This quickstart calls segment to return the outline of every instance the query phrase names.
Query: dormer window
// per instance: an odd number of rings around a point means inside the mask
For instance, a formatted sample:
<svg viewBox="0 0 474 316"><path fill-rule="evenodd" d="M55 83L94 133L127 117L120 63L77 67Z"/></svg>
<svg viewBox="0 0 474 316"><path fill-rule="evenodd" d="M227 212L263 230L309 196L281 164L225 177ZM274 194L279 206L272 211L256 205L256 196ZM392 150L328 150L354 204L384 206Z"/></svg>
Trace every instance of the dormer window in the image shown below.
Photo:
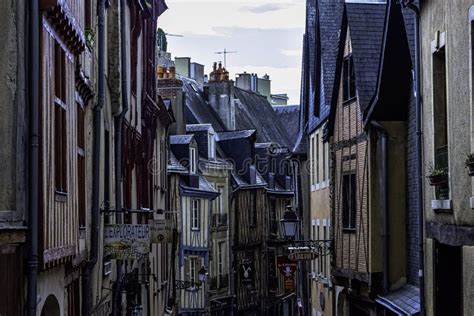
<svg viewBox="0 0 474 316"><path fill-rule="evenodd" d="M347 102L350 101L356 97L355 75L353 61L352 54L344 58L343 63L343 102Z"/></svg>
<svg viewBox="0 0 474 316"><path fill-rule="evenodd" d="M191 174L195 174L197 170L197 165L196 152L196 148L192 147L190 147L189 164L190 169L189 170Z"/></svg>
<svg viewBox="0 0 474 316"><path fill-rule="evenodd" d="M208 155L209 159L215 159L216 155L215 137L215 134L211 132L209 132L208 135Z"/></svg>

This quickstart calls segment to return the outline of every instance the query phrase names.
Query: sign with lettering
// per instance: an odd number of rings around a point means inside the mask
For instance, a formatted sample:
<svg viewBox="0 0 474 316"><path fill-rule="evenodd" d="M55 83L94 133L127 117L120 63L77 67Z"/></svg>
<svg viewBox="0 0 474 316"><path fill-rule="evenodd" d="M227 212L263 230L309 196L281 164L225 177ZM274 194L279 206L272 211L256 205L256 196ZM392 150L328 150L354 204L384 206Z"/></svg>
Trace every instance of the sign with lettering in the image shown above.
<svg viewBox="0 0 474 316"><path fill-rule="evenodd" d="M166 221L163 217L163 219L154 219L149 222L150 224L150 233L151 243L165 243L170 242L171 236L171 231L170 229L166 227Z"/></svg>
<svg viewBox="0 0 474 316"><path fill-rule="evenodd" d="M277 266L280 272L287 278L293 277L293 276L297 269L297 262L289 259L288 258L287 256L278 256L277 259Z"/></svg>
<svg viewBox="0 0 474 316"><path fill-rule="evenodd" d="M294 289L294 281L293 277L285 277L284 280L284 289L286 292L293 291Z"/></svg>
<svg viewBox="0 0 474 316"><path fill-rule="evenodd" d="M243 283L249 283L253 281L253 276L254 272L253 261L249 259L243 259L240 265L240 273L241 279Z"/></svg>
<svg viewBox="0 0 474 316"><path fill-rule="evenodd" d="M138 259L143 256L148 254L150 250L150 226L146 224L115 224L111 225L105 225L104 230L104 253L114 259L119 259L123 260L134 259Z"/></svg>
<svg viewBox="0 0 474 316"><path fill-rule="evenodd" d="M295 252L288 255L288 257L290 260L301 261L308 261L313 260L318 258L318 254L314 252L306 251L303 251L299 252Z"/></svg>

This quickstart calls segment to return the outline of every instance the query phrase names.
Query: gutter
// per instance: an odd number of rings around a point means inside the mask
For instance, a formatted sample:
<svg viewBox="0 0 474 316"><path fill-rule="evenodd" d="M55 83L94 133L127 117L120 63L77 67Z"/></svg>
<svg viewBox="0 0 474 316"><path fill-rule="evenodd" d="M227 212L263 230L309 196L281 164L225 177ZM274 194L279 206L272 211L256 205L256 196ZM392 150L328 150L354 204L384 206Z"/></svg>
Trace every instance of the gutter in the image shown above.
<svg viewBox="0 0 474 316"><path fill-rule="evenodd" d="M83 315L91 315L93 308L93 295L92 272L98 260L100 223L100 187L101 141L102 133L101 129L102 125L102 111L105 101L105 20L106 0L98 0L97 10L98 22L98 97L97 104L93 110L93 141L92 172L92 198L91 221L91 234L90 238L91 242L90 257L84 268L83 274L83 278L82 299L83 297L82 311Z"/></svg>
<svg viewBox="0 0 474 316"><path fill-rule="evenodd" d="M114 143L115 151L115 210L117 211L122 210L122 156L122 139L123 123L125 116L128 111L129 107L128 82L127 52L125 28L125 24L126 14L125 10L127 6L126 0L120 0L120 42L121 64L121 92L122 110L120 114L115 117L115 145ZM113 291L112 315L119 315L121 312L120 303L122 283L122 261L117 259L116 280ZM123 214L118 212L116 215L116 223L119 224L123 223Z"/></svg>
<svg viewBox="0 0 474 316"><path fill-rule="evenodd" d="M37 293L38 261L38 207L39 203L38 199L39 161L39 13L38 0L33 0L28 2L29 25L28 32L28 43L30 43L28 51L28 67L27 80L29 107L29 170L28 193L28 210L29 232L28 237L30 245L28 251L27 274L27 315L32 316L36 316L37 312Z"/></svg>
<svg viewBox="0 0 474 316"><path fill-rule="evenodd" d="M420 305L420 316L425 316L425 295L424 272L424 219L423 196L423 192L422 155L423 151L422 146L421 113L422 96L421 95L421 43L420 20L420 8L415 4L413 0L404 0L403 5L413 11L415 16L414 20L415 30L415 78L416 88L415 92L416 102L415 116L416 122L416 153L417 157L416 170L417 181L418 219L418 223L419 229L418 233L419 243L419 258L420 262L419 271Z"/></svg>

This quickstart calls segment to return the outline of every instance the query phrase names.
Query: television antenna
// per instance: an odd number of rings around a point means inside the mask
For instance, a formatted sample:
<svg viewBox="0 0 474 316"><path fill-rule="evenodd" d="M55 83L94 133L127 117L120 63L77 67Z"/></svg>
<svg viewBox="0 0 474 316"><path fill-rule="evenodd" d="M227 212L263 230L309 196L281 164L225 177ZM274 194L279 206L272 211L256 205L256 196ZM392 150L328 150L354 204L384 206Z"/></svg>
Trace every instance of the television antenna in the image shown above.
<svg viewBox="0 0 474 316"><path fill-rule="evenodd" d="M224 47L224 50L222 51L215 52L215 54L224 55L224 66L227 70L226 62L226 58L227 54L236 53L238 52L236 51L227 51Z"/></svg>

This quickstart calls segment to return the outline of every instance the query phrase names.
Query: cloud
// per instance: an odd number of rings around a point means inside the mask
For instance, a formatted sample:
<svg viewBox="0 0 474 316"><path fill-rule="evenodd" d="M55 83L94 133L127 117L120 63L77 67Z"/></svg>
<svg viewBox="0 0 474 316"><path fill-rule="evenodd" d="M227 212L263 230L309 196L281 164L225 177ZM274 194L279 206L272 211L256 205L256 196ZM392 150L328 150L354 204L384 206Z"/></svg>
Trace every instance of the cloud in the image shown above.
<svg viewBox="0 0 474 316"><path fill-rule="evenodd" d="M286 56L290 56L292 57L297 56L297 57L301 56L302 52L302 50L300 49L283 49L279 51L284 55Z"/></svg>
<svg viewBox="0 0 474 316"><path fill-rule="evenodd" d="M269 12L278 11L284 9L288 6L287 4L279 3L266 3L268 4L264 4L256 6L245 6L240 9L240 11L249 12L257 14L260 14Z"/></svg>

